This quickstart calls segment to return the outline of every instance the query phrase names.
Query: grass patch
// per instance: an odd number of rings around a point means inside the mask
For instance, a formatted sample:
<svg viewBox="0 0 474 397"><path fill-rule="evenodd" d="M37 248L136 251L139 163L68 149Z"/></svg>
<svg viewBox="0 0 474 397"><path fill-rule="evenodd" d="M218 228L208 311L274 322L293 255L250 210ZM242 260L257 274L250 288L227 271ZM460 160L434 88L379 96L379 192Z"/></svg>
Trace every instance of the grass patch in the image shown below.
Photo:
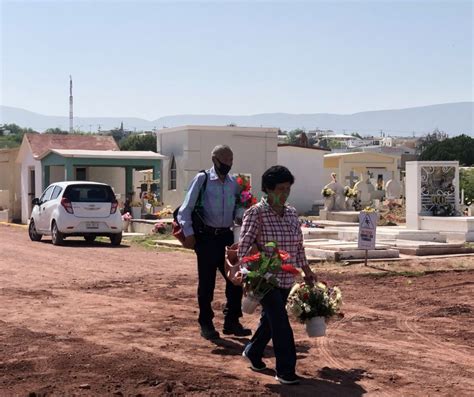
<svg viewBox="0 0 474 397"><path fill-rule="evenodd" d="M145 236L137 236L129 238L128 237L126 241L130 243L130 245L134 245L142 247L146 249L152 249L156 248L156 245L155 240L157 239L155 235L147 235Z"/></svg>
<svg viewBox="0 0 474 397"><path fill-rule="evenodd" d="M172 240L175 238L171 235L161 234L152 234L152 235L129 237L121 242L127 244L141 247L149 250L153 249L162 252L174 252L178 251L185 252L194 252L180 247L171 247L157 246L156 243L157 240Z"/></svg>
<svg viewBox="0 0 474 397"><path fill-rule="evenodd" d="M367 276L374 278L394 277L394 276L411 278L416 277L420 277L425 275L428 273L425 271L400 271L388 270L381 268L373 266L369 266L370 268L381 271L379 272L381 273L368 273Z"/></svg>

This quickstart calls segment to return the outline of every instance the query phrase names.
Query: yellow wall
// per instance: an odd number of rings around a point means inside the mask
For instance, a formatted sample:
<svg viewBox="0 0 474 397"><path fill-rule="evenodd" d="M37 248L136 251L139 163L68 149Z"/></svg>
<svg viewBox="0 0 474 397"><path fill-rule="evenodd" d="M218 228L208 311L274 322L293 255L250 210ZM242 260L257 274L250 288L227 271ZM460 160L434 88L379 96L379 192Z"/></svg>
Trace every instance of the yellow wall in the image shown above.
<svg viewBox="0 0 474 397"><path fill-rule="evenodd" d="M6 198L0 204L0 206L10 209L10 216L14 219L21 219L20 184L20 175L21 169L20 165L15 162L18 154L19 148L13 149L0 149L0 190L8 191L8 193L1 196Z"/></svg>

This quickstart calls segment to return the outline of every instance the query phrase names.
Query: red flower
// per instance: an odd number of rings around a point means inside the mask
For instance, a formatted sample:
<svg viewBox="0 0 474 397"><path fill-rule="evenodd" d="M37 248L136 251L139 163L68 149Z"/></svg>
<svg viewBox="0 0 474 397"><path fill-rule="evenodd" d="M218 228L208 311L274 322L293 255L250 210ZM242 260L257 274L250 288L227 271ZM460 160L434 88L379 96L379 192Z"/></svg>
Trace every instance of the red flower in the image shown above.
<svg viewBox="0 0 474 397"><path fill-rule="evenodd" d="M237 177L237 178L236 180L239 185L242 186L243 182L243 179L241 177Z"/></svg>
<svg viewBox="0 0 474 397"><path fill-rule="evenodd" d="M296 275L299 274L299 270L294 267L295 266L288 264L284 264L286 265L282 265L281 268L282 271Z"/></svg>
<svg viewBox="0 0 474 397"><path fill-rule="evenodd" d="M243 257L242 261L243 263L254 262L260 259L261 254L260 253L256 253L256 254L249 256L247 256Z"/></svg>
<svg viewBox="0 0 474 397"><path fill-rule="evenodd" d="M290 257L290 256L286 251L282 250L279 250L277 251L280 258L283 262L287 261Z"/></svg>
<svg viewBox="0 0 474 397"><path fill-rule="evenodd" d="M257 203L257 201L256 197L252 197L251 204L253 205Z"/></svg>

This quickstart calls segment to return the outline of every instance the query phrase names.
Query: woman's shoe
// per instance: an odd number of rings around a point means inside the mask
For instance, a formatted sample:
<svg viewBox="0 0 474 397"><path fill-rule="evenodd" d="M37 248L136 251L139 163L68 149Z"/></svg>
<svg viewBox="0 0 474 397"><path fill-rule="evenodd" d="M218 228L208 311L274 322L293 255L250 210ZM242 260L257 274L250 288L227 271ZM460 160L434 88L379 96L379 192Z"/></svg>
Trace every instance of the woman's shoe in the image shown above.
<svg viewBox="0 0 474 397"><path fill-rule="evenodd" d="M250 367L252 370L257 372L265 370L267 367L265 363L261 360L252 360L247 354L245 350L244 350L242 354L242 356L246 359L247 359L250 364Z"/></svg>

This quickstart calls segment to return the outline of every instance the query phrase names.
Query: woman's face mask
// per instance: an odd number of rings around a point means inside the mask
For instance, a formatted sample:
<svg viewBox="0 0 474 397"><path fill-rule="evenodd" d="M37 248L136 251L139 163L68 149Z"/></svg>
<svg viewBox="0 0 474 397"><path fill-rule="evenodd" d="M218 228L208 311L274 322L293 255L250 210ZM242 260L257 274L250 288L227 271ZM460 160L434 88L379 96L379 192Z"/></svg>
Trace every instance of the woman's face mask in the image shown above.
<svg viewBox="0 0 474 397"><path fill-rule="evenodd" d="M286 202L291 192L291 183L289 182L284 182L286 183L282 183L276 184L275 188L272 190L267 189L267 194L269 203L271 204L275 204L281 206L283 206Z"/></svg>

